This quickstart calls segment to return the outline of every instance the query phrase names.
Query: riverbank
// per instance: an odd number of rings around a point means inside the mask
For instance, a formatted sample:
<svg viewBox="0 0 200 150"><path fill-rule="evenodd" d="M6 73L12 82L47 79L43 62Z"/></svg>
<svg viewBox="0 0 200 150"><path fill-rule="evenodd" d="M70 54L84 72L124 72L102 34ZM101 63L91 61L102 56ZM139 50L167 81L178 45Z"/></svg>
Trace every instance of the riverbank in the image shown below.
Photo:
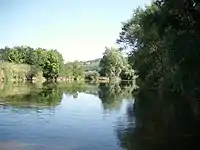
<svg viewBox="0 0 200 150"><path fill-rule="evenodd" d="M0 62L0 82L20 82L24 83L26 82L30 82L30 81L35 83L38 82L44 82L46 81L44 77L42 76L42 72L40 71L34 73L34 69L33 71L32 66L25 64L20 64L5 62Z"/></svg>

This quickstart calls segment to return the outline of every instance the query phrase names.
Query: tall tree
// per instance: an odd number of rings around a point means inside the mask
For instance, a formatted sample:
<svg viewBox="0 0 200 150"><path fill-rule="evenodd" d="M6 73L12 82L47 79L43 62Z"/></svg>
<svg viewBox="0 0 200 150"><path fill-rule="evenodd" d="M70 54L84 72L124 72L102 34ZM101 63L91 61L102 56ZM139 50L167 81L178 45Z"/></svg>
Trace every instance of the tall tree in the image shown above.
<svg viewBox="0 0 200 150"><path fill-rule="evenodd" d="M130 19L124 23L118 41L122 45L124 49L128 47L130 49L129 55L129 59L138 76L138 84L143 85L159 87L170 88L183 92L188 90L195 91L199 85L200 81L198 77L200 74L200 70L198 66L200 53L199 49L200 45L200 27L199 29L200 21L198 15L200 15L199 2L190 0L186 1L180 0L176 1L168 0L157 0L150 5L143 9L140 8L136 9L134 13Z"/></svg>
<svg viewBox="0 0 200 150"><path fill-rule="evenodd" d="M103 55L103 58L101 60L99 65L101 69L100 71L100 75L106 76L110 78L111 79L115 77L120 77L120 75L122 72L123 71L127 71L127 69L132 69L130 68L129 68L128 61L126 59L119 50L112 47L110 48L106 47L106 49Z"/></svg>
<svg viewBox="0 0 200 150"><path fill-rule="evenodd" d="M70 62L65 64L65 75L69 77L71 77L76 80L76 79L83 78L84 78L84 68L80 62L76 61L72 62Z"/></svg>

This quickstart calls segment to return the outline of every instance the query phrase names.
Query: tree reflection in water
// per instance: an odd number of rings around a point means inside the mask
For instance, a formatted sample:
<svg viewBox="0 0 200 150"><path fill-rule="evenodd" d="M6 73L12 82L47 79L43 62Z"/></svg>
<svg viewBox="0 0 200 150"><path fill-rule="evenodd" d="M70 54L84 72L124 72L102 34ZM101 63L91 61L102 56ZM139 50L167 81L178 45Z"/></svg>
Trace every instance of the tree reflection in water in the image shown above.
<svg viewBox="0 0 200 150"><path fill-rule="evenodd" d="M87 84L83 82L74 82L70 83L50 84L37 85L31 84L6 84L1 87L0 98L0 99L5 101L7 103L12 106L19 107L54 107L60 104L63 94L70 95L68 96L73 96L73 98L78 98L80 92L81 93L86 93L97 96L99 97L102 103L104 110L115 110L120 108L121 103L123 99L132 99L132 95L133 87L130 83L126 82L122 82L119 84Z"/></svg>
<svg viewBox="0 0 200 150"><path fill-rule="evenodd" d="M194 99L185 98L175 93L165 92L162 93L157 91L147 90L139 90L135 95L135 101L134 105L130 105L127 110L126 120L119 120L116 132L122 147L128 150L143 150L180 149L184 150L195 149L199 149L198 139L200 130L199 122L200 112L199 102Z"/></svg>
<svg viewBox="0 0 200 150"><path fill-rule="evenodd" d="M78 98L78 94L82 92L89 93L95 95L97 94L98 89L98 85L90 85L82 83L76 82L72 82L74 83L70 83L52 84L46 83L42 85L32 84L5 84L0 87L0 102L5 105L6 104L17 107L28 107L26 108L32 107L30 108L37 107L54 107L60 104L63 94L73 96L73 98Z"/></svg>
<svg viewBox="0 0 200 150"><path fill-rule="evenodd" d="M119 109L121 105L122 100L125 99L130 100L132 99L132 95L133 87L131 84L124 82L119 83L121 84L100 84L99 87L98 95L102 102L102 103L104 110L108 110Z"/></svg>
<svg viewBox="0 0 200 150"><path fill-rule="evenodd" d="M61 89L57 86L54 84L48 84L44 86L37 87L36 85L31 85L23 84L21 85L15 85L17 86L11 85L6 85L2 90L6 91L4 92L6 93L2 92L0 96L2 100L3 100L10 105L16 107L25 107L29 108L40 107L53 107L59 105L59 104L61 101L63 93ZM8 87L12 86L11 87L11 88Z"/></svg>

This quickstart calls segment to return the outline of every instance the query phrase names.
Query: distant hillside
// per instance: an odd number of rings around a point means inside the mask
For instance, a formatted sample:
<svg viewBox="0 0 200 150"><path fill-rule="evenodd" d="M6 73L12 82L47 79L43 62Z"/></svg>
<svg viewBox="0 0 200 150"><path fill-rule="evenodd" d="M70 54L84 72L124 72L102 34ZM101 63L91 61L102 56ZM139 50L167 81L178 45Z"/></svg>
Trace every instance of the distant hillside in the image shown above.
<svg viewBox="0 0 200 150"><path fill-rule="evenodd" d="M85 72L95 71L99 71L99 65L101 58L96 59L87 61L81 62L83 65L85 69Z"/></svg>

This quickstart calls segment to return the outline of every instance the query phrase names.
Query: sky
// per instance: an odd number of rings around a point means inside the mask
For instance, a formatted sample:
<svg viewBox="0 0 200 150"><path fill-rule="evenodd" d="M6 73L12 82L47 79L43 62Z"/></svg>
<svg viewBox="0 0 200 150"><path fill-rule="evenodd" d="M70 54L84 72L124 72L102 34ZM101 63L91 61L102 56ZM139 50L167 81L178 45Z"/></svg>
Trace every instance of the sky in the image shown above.
<svg viewBox="0 0 200 150"><path fill-rule="evenodd" d="M131 17L133 10L139 6L143 6L150 3L150 0L0 0L0 47L2 48L6 46L10 47L23 45L30 46L34 48L40 47L50 49L57 49L62 54L65 61L83 60L90 60L101 57L105 50L105 46L117 46L116 41L121 30L121 22L125 21Z"/></svg>

